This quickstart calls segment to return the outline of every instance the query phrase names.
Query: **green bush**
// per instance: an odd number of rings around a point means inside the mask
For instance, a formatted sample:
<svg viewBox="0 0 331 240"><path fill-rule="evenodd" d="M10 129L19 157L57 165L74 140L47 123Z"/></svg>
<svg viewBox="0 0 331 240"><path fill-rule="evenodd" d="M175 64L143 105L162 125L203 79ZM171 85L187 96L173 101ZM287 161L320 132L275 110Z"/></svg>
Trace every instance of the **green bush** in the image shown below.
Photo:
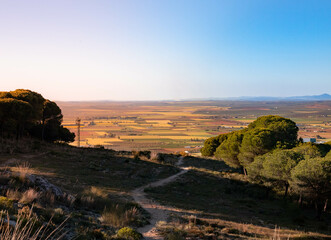
<svg viewBox="0 0 331 240"><path fill-rule="evenodd" d="M117 236L119 238L121 238L129 240L138 240L142 239L142 234L141 234L135 230L129 227L125 227L123 228L122 228L118 231Z"/></svg>

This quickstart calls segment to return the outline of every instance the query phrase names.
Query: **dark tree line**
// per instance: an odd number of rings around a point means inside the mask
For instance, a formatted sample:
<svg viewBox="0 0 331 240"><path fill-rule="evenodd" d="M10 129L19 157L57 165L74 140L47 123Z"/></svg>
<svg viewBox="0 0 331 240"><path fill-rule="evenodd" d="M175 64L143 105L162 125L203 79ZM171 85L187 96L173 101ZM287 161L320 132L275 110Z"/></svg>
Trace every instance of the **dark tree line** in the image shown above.
<svg viewBox="0 0 331 240"><path fill-rule="evenodd" d="M56 103L46 99L40 94L29 90L21 89L8 92L0 92L0 136L3 138L14 138L19 139L24 136L31 136L47 141L52 142L56 141L73 142L75 138L75 134L70 132L69 130L61 125L62 124L63 116L61 110Z"/></svg>

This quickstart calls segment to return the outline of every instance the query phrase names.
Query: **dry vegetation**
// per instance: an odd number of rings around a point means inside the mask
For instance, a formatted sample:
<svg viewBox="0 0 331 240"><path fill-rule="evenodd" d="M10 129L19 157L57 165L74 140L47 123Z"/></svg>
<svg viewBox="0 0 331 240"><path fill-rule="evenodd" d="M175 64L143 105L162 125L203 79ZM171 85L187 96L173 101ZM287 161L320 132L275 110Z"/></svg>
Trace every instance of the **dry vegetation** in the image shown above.
<svg viewBox="0 0 331 240"><path fill-rule="evenodd" d="M265 198L265 189L248 183L243 176L219 161L192 157L183 158L177 155L142 152L116 152L99 148L98 149L76 148L68 146L40 143L39 151L33 150L28 154L24 153L2 154L0 158L1 169L0 180L2 185L0 203L0 208L8 210L12 218L34 206L33 212L38 224L44 224L51 220L51 230L55 228L70 215L65 225L66 237L75 235L82 239L113 239L117 237L117 229L128 226L136 228L147 224L149 216L140 206L133 202L130 191L136 188L180 172L175 165L181 158L182 166L192 168L189 172L183 175L176 181L165 186L148 189L146 194L160 202L172 206L169 211L173 211L172 217L165 223L159 223L159 231L169 239L234 239L289 239L321 239L330 237L330 228L325 222L330 220L330 214L321 222L316 222L313 216L313 211L298 208L289 202L285 203L274 193L269 198ZM124 228L123 234L131 234L131 229ZM52 191L45 191L44 183L51 187Z"/></svg>
<svg viewBox="0 0 331 240"><path fill-rule="evenodd" d="M36 222L36 228L50 221L51 229L56 228L66 217L70 217L65 226L66 235L64 239L71 239L71 236L76 236L76 239L113 239L118 229L128 226L137 227L148 223L148 214L135 203L129 194L132 189L177 173L179 169L164 163L153 162L146 153L118 152L101 149L78 149L70 146L41 143L38 151L31 146L29 153L21 154L19 149L26 144L25 139L16 143L18 151L11 153L1 153L0 158L0 179L1 183L0 194L0 209L8 211L11 219L17 219L20 213L26 212L25 208L33 209L33 215ZM25 234L33 235L34 231Z"/></svg>

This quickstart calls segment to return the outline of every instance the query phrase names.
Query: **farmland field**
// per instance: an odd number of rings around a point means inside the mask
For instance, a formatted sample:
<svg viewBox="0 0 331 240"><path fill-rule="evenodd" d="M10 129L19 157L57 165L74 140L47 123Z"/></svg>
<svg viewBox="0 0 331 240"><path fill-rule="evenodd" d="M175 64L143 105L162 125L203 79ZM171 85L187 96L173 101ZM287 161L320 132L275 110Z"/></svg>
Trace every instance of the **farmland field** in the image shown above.
<svg viewBox="0 0 331 240"><path fill-rule="evenodd" d="M161 152L179 152L186 151L197 154L205 139L216 135L240 129L245 127L259 116L272 114L290 118L297 123L299 129L299 136L303 138L312 137L322 142L331 140L331 101L313 102L260 102L226 101L164 101L162 102L58 102L64 116L63 124L73 132L78 131L75 122L77 117L81 118L81 146L94 146L98 145L117 150L149 150ZM74 141L73 145L78 144Z"/></svg>

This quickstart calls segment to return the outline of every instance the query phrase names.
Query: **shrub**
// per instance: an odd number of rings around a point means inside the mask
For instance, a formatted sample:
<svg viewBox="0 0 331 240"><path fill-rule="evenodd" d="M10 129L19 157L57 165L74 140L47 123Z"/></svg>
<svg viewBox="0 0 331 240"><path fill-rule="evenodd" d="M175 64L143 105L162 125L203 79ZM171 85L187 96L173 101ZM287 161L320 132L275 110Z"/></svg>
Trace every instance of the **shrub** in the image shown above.
<svg viewBox="0 0 331 240"><path fill-rule="evenodd" d="M143 238L142 234L141 234L135 230L129 227L125 227L123 228L122 228L118 231L117 236L119 238L121 238L129 240L139 240Z"/></svg>
<svg viewBox="0 0 331 240"><path fill-rule="evenodd" d="M161 163L165 161L164 156L162 153L152 152L150 158L153 162L154 161Z"/></svg>
<svg viewBox="0 0 331 240"><path fill-rule="evenodd" d="M138 156L139 157L145 157L146 159L150 159L151 157L151 151L139 151L136 153Z"/></svg>

